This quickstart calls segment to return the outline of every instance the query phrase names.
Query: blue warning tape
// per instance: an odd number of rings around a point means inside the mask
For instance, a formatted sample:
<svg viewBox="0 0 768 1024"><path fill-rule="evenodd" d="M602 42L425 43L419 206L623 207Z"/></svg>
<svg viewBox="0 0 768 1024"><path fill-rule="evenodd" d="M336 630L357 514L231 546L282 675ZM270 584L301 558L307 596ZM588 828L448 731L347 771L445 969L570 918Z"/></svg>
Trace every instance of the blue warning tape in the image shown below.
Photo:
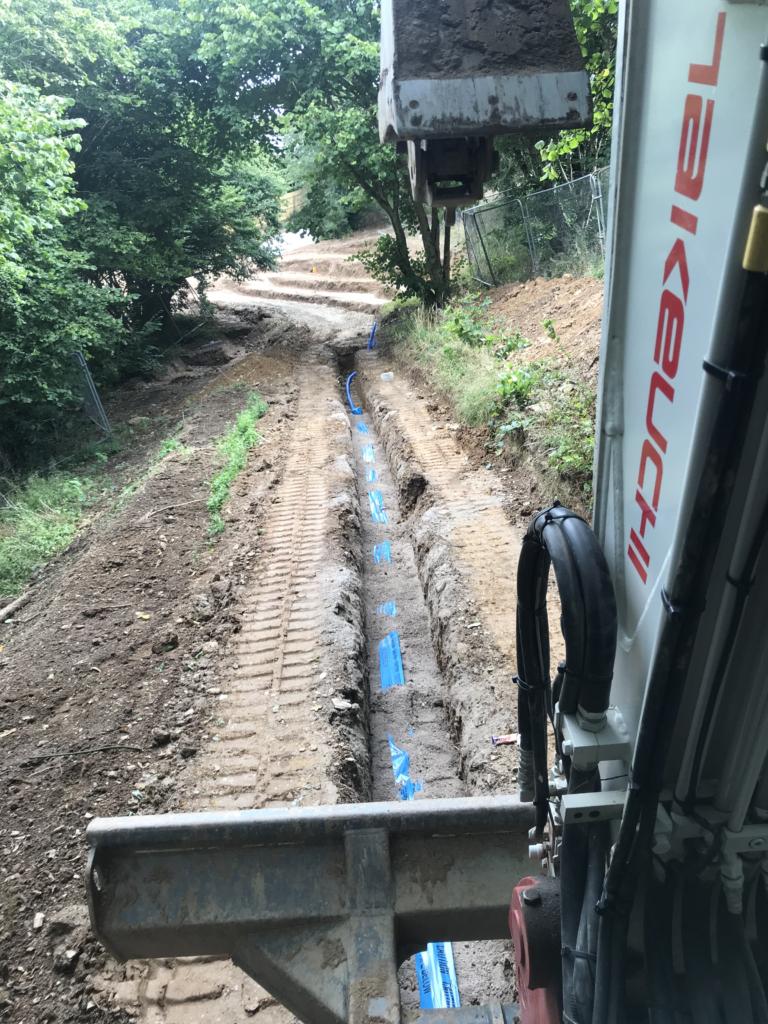
<svg viewBox="0 0 768 1024"><path fill-rule="evenodd" d="M426 1009L459 1008L460 1000L454 960L451 943L429 943L426 951L416 954L415 965L420 995L421 1008Z"/></svg>
<svg viewBox="0 0 768 1024"><path fill-rule="evenodd" d="M346 394L350 409L353 415L362 415L363 411L362 407L355 406L351 394L351 382L357 374L357 371L352 371L348 376L346 380Z"/></svg>
<svg viewBox="0 0 768 1024"><path fill-rule="evenodd" d="M371 515L374 522L385 524L388 523L388 515L384 508L382 492L378 490L373 490L368 492Z"/></svg>
<svg viewBox="0 0 768 1024"><path fill-rule="evenodd" d="M370 350L375 348L376 342L376 338L377 322L378 321L374 320L373 324L368 341L367 348Z"/></svg>
<svg viewBox="0 0 768 1024"><path fill-rule="evenodd" d="M428 943L426 951L416 954L414 961L420 996L420 1006L424 1009L456 1008L460 1006L460 998L453 954L451 943ZM402 800L414 800L416 793L423 791L423 784L412 779L410 773L410 755L396 744L390 734L388 741L395 782Z"/></svg>
<svg viewBox="0 0 768 1024"><path fill-rule="evenodd" d="M389 541L385 541L374 546L373 553L374 562L377 564L384 562L389 563L391 562L391 545Z"/></svg>
<svg viewBox="0 0 768 1024"><path fill-rule="evenodd" d="M388 741L395 783L398 789L401 800L413 800L416 793L421 792L423 787L421 782L415 782L410 775L410 757L408 753L397 746L390 734Z"/></svg>
<svg viewBox="0 0 768 1024"><path fill-rule="evenodd" d="M379 643L379 657L381 689L385 691L395 686L404 685L405 681L400 645L399 634L395 631L390 631Z"/></svg>
<svg viewBox="0 0 768 1024"><path fill-rule="evenodd" d="M416 954L414 960L420 996L421 1009L459 1008L460 1000L452 943L428 943L426 951ZM379 642L379 658L381 690L405 684L399 635L397 631L391 631ZM395 782L401 800L413 800L423 789L423 784L410 778L410 755L395 744L391 735L388 740ZM372 519L379 523L388 523L388 517L383 504L383 497L380 491L372 490L368 492ZM388 540L374 546L373 556L376 563L391 562L391 545ZM377 610L380 615L397 616L397 606L393 600L379 605ZM354 372L347 377L346 388L347 398L353 415L361 415L363 410L354 406L350 389ZM366 444L362 450L363 461L371 466L375 461L374 445ZM374 348L377 323L374 321L368 345L369 349ZM377 474L375 468L367 471L368 483L376 482ZM369 434L368 426L363 422L357 422L357 430L362 434ZM411 727L407 734L412 737L415 733Z"/></svg>

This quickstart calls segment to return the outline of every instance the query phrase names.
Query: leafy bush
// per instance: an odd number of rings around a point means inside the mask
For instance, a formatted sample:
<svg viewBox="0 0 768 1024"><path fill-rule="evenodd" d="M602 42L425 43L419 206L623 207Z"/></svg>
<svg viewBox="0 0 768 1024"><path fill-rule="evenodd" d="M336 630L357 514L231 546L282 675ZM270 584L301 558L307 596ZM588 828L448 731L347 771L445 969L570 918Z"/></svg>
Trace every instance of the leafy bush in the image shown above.
<svg viewBox="0 0 768 1024"><path fill-rule="evenodd" d="M258 394L252 393L245 408L238 416L234 425L221 439L218 444L218 450L224 457L224 465L212 479L207 506L210 514L209 529L210 537L222 533L225 526L221 512L229 496L232 484L246 464L249 451L259 442L260 438L255 425L267 410L267 404Z"/></svg>
<svg viewBox="0 0 768 1024"><path fill-rule="evenodd" d="M83 276L88 269L87 256L70 248L70 222L82 213L84 204L74 196L71 154L78 149L81 122L66 117L67 102L42 95L32 88L2 81L0 87L0 460L8 465L24 461L29 446L39 442L42 435L49 433L56 414L80 404L80 374L71 357L76 350L91 358L119 347L125 336L121 323L114 316L123 302L120 292L90 284Z"/></svg>
<svg viewBox="0 0 768 1024"><path fill-rule="evenodd" d="M382 235L377 238L375 245L357 253L349 259L361 263L371 276L393 290L402 298L416 298L425 305L431 305L433 297L428 277L427 263L425 257L408 253L392 235Z"/></svg>
<svg viewBox="0 0 768 1024"><path fill-rule="evenodd" d="M595 394L583 384L579 385L569 381L563 381L555 392L551 406L544 420L541 441L546 454L548 464L559 476L576 484L584 495L590 495L595 443Z"/></svg>
<svg viewBox="0 0 768 1024"><path fill-rule="evenodd" d="M469 425L478 426L488 422L494 414L496 400L495 387L498 371L498 363L488 346L470 346L446 333L439 313L418 310L404 313L389 330L389 334L401 348L405 357L423 368L452 402L460 419Z"/></svg>

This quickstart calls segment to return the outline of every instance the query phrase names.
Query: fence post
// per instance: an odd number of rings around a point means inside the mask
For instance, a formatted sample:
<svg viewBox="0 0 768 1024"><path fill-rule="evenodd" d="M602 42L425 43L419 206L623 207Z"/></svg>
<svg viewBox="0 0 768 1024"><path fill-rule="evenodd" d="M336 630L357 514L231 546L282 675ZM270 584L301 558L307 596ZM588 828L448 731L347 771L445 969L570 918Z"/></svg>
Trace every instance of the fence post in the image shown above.
<svg viewBox="0 0 768 1024"><path fill-rule="evenodd" d="M590 173L590 180L592 191L592 198L597 210L598 236L602 256L605 258L605 215L601 183L597 173Z"/></svg>
<svg viewBox="0 0 768 1024"><path fill-rule="evenodd" d="M494 273L493 267L489 258L479 222L476 213L473 213L473 219L479 241L481 246L488 270L491 286L497 286L498 282Z"/></svg>
<svg viewBox="0 0 768 1024"><path fill-rule="evenodd" d="M82 352L77 351L70 354L81 374L82 380L83 408L86 414L102 431L108 437L112 437L112 429L87 363Z"/></svg>
<svg viewBox="0 0 768 1024"><path fill-rule="evenodd" d="M467 248L469 259L473 269L473 277L481 283L487 284L480 275L480 267L470 227L470 222L473 218L473 215L467 211L461 211L461 219L464 229L465 244Z"/></svg>
<svg viewBox="0 0 768 1024"><path fill-rule="evenodd" d="M529 252L531 263L531 272L532 276L536 276L538 272L538 254L532 230L531 229L526 205L521 198L518 197L517 202L520 208L522 220Z"/></svg>

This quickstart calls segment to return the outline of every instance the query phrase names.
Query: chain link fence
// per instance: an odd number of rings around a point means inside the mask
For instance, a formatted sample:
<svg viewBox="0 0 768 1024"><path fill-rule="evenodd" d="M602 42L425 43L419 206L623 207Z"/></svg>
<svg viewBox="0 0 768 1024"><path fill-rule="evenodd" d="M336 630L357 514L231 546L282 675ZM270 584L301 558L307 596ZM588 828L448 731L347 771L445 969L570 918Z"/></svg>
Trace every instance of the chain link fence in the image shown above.
<svg viewBox="0 0 768 1024"><path fill-rule="evenodd" d="M588 175L523 197L513 197L503 194L464 211L462 217L468 258L475 278L488 287L538 276L551 277L569 273L581 276L603 274L609 169L604 168Z"/></svg>

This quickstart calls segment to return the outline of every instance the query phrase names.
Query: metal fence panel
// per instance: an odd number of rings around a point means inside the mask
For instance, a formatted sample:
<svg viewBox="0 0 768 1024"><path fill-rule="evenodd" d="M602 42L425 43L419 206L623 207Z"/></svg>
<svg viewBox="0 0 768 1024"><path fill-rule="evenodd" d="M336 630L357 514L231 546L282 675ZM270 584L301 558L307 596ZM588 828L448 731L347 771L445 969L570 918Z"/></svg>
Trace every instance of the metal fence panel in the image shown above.
<svg viewBox="0 0 768 1024"><path fill-rule="evenodd" d="M476 279L488 286L526 279L532 276L557 276L568 272L579 275L602 274L605 250L606 202L609 170L603 169L592 174L521 198L501 196L467 210L463 214L468 258Z"/></svg>

